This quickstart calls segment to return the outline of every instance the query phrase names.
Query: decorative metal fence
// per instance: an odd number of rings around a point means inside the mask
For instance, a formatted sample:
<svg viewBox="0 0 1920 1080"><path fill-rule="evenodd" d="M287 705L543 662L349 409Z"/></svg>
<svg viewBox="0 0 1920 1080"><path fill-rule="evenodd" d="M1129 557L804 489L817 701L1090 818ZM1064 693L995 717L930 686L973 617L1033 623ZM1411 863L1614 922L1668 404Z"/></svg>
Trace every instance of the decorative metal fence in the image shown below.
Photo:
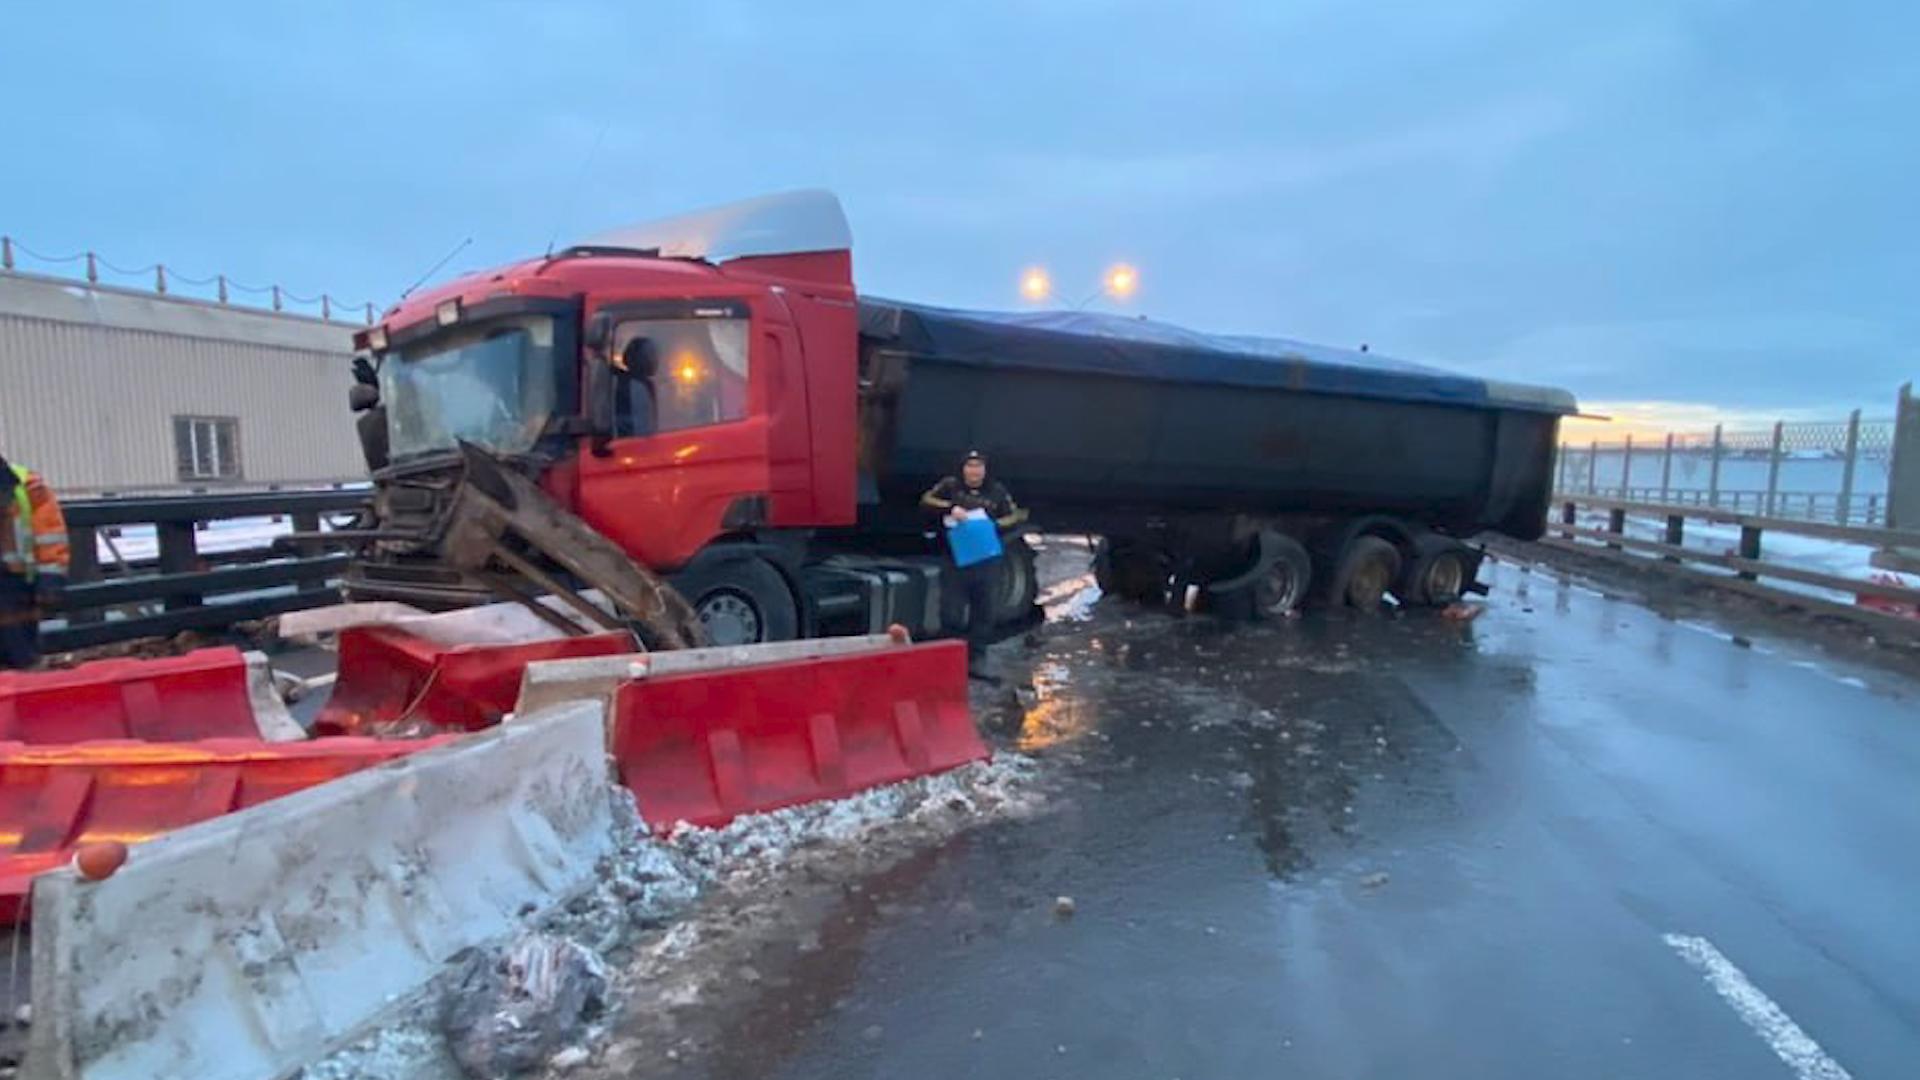
<svg viewBox="0 0 1920 1080"><path fill-rule="evenodd" d="M1863 420L1857 409L1845 421L1777 422L1765 429L1730 429L1718 424L1709 432L1670 432L1660 436L1560 444L1556 489L1566 495L1606 496L1628 501L1717 508L1772 517L1862 525L1889 524L1889 495L1903 433L1899 419Z"/></svg>

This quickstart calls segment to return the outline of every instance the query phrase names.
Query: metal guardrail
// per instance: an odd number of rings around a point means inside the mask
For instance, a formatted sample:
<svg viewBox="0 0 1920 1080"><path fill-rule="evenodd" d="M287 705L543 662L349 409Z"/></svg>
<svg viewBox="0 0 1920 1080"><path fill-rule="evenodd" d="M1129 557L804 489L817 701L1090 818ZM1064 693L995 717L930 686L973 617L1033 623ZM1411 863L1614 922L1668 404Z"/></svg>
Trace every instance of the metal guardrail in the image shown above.
<svg viewBox="0 0 1920 1080"><path fill-rule="evenodd" d="M1766 585L1759 579L1768 578L1920 607L1920 589L1857 579L1764 560L1763 536L1768 530L1877 548L1920 548L1920 532L1841 525L1733 512L1709 507L1635 501L1575 494L1559 494L1554 499L1561 509L1558 521L1548 523L1547 546L1642 565L1655 564L1723 588L1848 619L1905 636L1920 637L1920 620ZM1740 529L1736 551L1728 554L1685 545L1686 525L1691 519ZM1664 523L1663 539L1651 540L1625 534L1629 517L1656 518ZM1604 530L1578 524L1580 507L1606 511L1608 518ZM1641 551L1658 559L1644 558L1627 553Z"/></svg>
<svg viewBox="0 0 1920 1080"><path fill-rule="evenodd" d="M1836 491L1779 490L1771 494L1774 506L1771 516L1776 518L1869 526L1886 525L1888 501L1882 492L1842 494ZM1624 501L1684 506L1765 515L1769 493L1761 489L1723 489L1711 492L1706 489L1673 487L1636 486L1604 488L1593 494L1610 496Z"/></svg>
<svg viewBox="0 0 1920 1080"><path fill-rule="evenodd" d="M1910 528L1920 524L1920 401L1909 384L1901 386L1892 418L1863 420L1859 409L1842 421L1777 421L1764 428L1733 429L1717 424L1708 432L1627 433L1616 439L1560 442L1555 467L1555 490L1565 493L1672 504L1699 504L1774 517L1832 521L1839 525L1900 523Z"/></svg>
<svg viewBox="0 0 1920 1080"><path fill-rule="evenodd" d="M200 526L217 520L289 517L295 532L319 532L323 515L357 511L369 504L371 492L362 489L270 492L70 500L64 504L72 551L69 589L43 629L44 648L59 651L196 629L216 629L289 611L338 602L338 581L350 556L328 550L325 541L301 541L292 553L268 546L208 555L199 551ZM103 567L98 540L104 530L153 525L157 542L156 559Z"/></svg>

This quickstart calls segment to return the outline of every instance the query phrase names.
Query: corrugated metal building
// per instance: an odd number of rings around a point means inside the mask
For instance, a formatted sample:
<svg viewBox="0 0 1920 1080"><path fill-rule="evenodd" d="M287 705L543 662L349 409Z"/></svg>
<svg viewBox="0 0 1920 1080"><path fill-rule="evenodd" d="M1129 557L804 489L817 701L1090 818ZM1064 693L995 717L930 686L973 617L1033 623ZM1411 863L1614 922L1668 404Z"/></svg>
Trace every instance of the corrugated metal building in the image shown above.
<svg viewBox="0 0 1920 1080"><path fill-rule="evenodd" d="M365 470L346 403L352 327L342 323L24 274L0 273L0 453L43 474L61 491L72 493L293 485L363 478Z"/></svg>

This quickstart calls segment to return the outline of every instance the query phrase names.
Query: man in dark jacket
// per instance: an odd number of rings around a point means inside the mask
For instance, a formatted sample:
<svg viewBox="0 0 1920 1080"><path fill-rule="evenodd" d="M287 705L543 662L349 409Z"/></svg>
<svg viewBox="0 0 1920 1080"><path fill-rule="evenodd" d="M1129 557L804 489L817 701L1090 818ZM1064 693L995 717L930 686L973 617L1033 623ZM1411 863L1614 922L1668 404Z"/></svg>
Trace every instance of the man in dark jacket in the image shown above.
<svg viewBox="0 0 1920 1080"><path fill-rule="evenodd" d="M989 479L986 456L977 450L967 453L958 476L945 477L922 496L921 506L940 513L946 526L956 525L972 511L982 511L1002 530L1013 528L1027 519L1027 511L1017 505L1003 484ZM983 668L995 615L994 586L998 582L1001 556L955 568L968 606L969 671L974 677L996 682Z"/></svg>

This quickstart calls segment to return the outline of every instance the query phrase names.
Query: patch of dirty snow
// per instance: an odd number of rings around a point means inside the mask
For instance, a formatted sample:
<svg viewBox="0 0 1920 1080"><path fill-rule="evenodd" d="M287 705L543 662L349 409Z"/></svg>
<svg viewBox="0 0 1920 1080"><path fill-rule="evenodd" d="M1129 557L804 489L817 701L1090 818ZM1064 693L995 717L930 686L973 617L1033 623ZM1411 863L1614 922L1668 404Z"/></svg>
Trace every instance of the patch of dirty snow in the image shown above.
<svg viewBox="0 0 1920 1080"><path fill-rule="evenodd" d="M639 1062L656 1060L664 1033L647 1025L670 1020L674 1010L704 1003L751 982L748 942L771 940L806 942L810 935L795 888L824 878L850 882L977 825L1032 816L1046 808L1041 764L1029 756L1002 751L994 759L842 799L742 817L722 829L676 828L661 844L675 854L674 864L704 885L698 905L659 934L640 940L615 978L615 993L627 998L625 1014L613 1021L617 1036L607 1040L597 1031L585 1042L594 1052L584 1074L596 1077L627 1077Z"/></svg>
<svg viewBox="0 0 1920 1080"><path fill-rule="evenodd" d="M857 866L880 850L913 851L985 822L1033 815L1044 807L1037 761L1021 754L1002 752L993 759L849 796L741 818L718 830L679 826L666 838L655 838L642 822L627 790L612 787L616 849L600 862L593 885L545 917L540 927L586 948L613 971L611 994L617 1003L644 985L668 1006L700 1000L702 985L698 978L668 979L679 960L721 928L725 932L747 918L782 874L810 862ZM459 1080L466 1075L451 1058L439 1018L454 978L447 972L427 993L382 1029L303 1071L300 1080ZM618 1007L583 1030L568 1032L566 1060L549 1065L553 1075L588 1067L618 1019ZM573 1047L585 1048L589 1061L583 1061Z"/></svg>
<svg viewBox="0 0 1920 1080"><path fill-rule="evenodd" d="M432 1025L425 1005L412 1009L408 1014L318 1063L309 1065L296 1075L301 1080L462 1080L463 1074L448 1054L444 1040Z"/></svg>

